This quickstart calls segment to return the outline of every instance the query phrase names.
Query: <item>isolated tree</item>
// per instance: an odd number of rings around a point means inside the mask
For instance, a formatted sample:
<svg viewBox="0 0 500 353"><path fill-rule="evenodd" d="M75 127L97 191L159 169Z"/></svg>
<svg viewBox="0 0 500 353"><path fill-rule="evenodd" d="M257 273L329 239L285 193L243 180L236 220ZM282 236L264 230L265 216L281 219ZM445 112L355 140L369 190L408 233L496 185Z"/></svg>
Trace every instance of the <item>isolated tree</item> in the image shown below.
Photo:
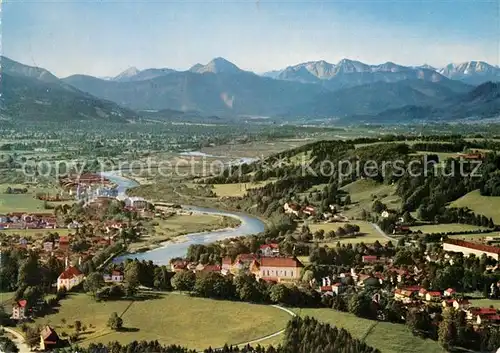
<svg viewBox="0 0 500 353"><path fill-rule="evenodd" d="M127 286L133 293L137 287L141 284L140 277L140 270L139 263L135 261L133 261L128 263L125 267L124 274L124 278L127 284Z"/></svg>
<svg viewBox="0 0 500 353"><path fill-rule="evenodd" d="M375 200L372 205L372 211L378 214L379 214L387 208L380 200Z"/></svg>
<svg viewBox="0 0 500 353"><path fill-rule="evenodd" d="M104 281L102 275L98 272L93 272L86 277L84 284L84 290L88 293L90 293L95 299L97 294L97 293L104 285Z"/></svg>
<svg viewBox="0 0 500 353"><path fill-rule="evenodd" d="M77 332L83 331L82 330L82 322L78 320L76 320L74 324L75 330Z"/></svg>
<svg viewBox="0 0 500 353"><path fill-rule="evenodd" d="M120 318L116 312L113 312L108 320L107 325L109 327L113 330L118 331L123 328L123 320L121 317Z"/></svg>

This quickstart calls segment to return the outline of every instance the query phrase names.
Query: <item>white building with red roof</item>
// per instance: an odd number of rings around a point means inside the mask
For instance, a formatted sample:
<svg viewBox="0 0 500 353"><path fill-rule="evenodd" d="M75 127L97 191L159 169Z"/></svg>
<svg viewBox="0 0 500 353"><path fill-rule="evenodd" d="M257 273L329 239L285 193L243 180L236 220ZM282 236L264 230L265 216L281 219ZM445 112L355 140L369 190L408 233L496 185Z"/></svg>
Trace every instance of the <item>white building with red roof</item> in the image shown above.
<svg viewBox="0 0 500 353"><path fill-rule="evenodd" d="M16 302L15 302L12 307L12 313L11 318L17 320L22 320L27 318L27 301L25 300L20 300Z"/></svg>
<svg viewBox="0 0 500 353"><path fill-rule="evenodd" d="M57 280L57 290L64 288L67 290L69 290L78 285L82 283L84 279L84 274L76 267L72 266L67 268L64 272L61 273Z"/></svg>
<svg viewBox="0 0 500 353"><path fill-rule="evenodd" d="M281 257L262 257L253 261L250 267L251 272L255 274L256 278L266 280L279 282L286 281L293 281L301 279L303 265L297 258L293 257L289 258Z"/></svg>
<svg viewBox="0 0 500 353"><path fill-rule="evenodd" d="M275 243L271 243L269 244L265 244L260 246L260 252L265 256L278 256L279 254L279 245Z"/></svg>

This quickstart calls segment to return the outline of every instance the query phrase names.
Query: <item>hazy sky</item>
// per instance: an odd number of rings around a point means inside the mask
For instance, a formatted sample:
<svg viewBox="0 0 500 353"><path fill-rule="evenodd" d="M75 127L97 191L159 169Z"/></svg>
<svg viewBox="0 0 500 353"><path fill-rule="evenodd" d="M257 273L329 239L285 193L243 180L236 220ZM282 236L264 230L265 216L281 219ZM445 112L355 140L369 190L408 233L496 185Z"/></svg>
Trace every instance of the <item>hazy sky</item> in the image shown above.
<svg viewBox="0 0 500 353"><path fill-rule="evenodd" d="M8 0L3 3L2 16L3 54L26 64L44 67L61 77L76 73L82 73L100 76L115 75L132 65L140 69L152 67L166 67L185 70L197 62L206 63L215 57L222 56L244 69L260 72L284 67L305 61L322 59L334 63L343 58L355 59L372 64L390 61L408 65L429 64L439 66L452 62L483 60L495 65L499 65L500 49L500 27L499 0L474 0L382 1L378 0L288 1L277 0L273 1L147 0L121 1L97 0L34 1Z"/></svg>

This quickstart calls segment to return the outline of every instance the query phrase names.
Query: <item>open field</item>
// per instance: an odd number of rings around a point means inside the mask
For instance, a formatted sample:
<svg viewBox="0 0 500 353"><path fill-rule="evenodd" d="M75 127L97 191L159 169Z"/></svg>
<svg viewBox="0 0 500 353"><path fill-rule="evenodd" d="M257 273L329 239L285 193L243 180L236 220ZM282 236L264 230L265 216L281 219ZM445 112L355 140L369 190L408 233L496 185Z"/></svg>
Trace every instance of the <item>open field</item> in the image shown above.
<svg viewBox="0 0 500 353"><path fill-rule="evenodd" d="M0 303L3 305L12 301L15 295L15 292L0 292Z"/></svg>
<svg viewBox="0 0 500 353"><path fill-rule="evenodd" d="M174 215L164 220L154 220L158 224L154 226L154 230L147 235L142 237L141 241L133 243L129 247L129 251L135 251L141 248L150 247L155 245L175 238L185 234L209 231L232 227L236 227L240 224L239 220L229 217L213 215L192 213L191 215Z"/></svg>
<svg viewBox="0 0 500 353"><path fill-rule="evenodd" d="M310 316L322 321L338 327L342 327L349 331L353 336L359 339L364 339L366 343L378 349L383 353L407 353L420 352L433 353L444 352L436 341L426 340L416 337L407 329L405 325L385 322L380 322L359 318L351 314L332 310L333 309L299 309L295 312L302 316Z"/></svg>
<svg viewBox="0 0 500 353"><path fill-rule="evenodd" d="M360 228L360 233L363 234L356 237L348 238L336 238L331 241L327 242L321 242L320 244L331 246L335 246L339 240L341 244L346 244L351 243L353 244L362 242L367 243L373 243L378 240L380 243L384 243L388 241L388 239L382 236L368 221L354 221L349 223L353 224L357 224ZM318 230L323 229L327 233L332 230L335 231L340 227L342 227L348 223L342 222L336 222L332 223L328 223L310 224L308 225L312 233Z"/></svg>
<svg viewBox="0 0 500 353"><path fill-rule="evenodd" d="M439 162L442 162L448 159L449 158L456 158L460 155L458 153L446 152L440 152L422 151L418 151L413 155L437 155L439 159Z"/></svg>
<svg viewBox="0 0 500 353"><path fill-rule="evenodd" d="M65 228L61 228L57 229L8 229L0 230L0 236L3 234L9 235L18 234L22 236L42 236L42 237L48 234L49 233L57 233L64 236L74 232L74 230L72 230Z"/></svg>
<svg viewBox="0 0 500 353"><path fill-rule="evenodd" d="M0 184L0 213L19 212L51 212L51 210L44 210L44 201L36 199L35 196L38 193L47 193L51 195L55 195L61 191L58 187L46 187L29 185L29 186L21 184ZM27 194L7 194L5 192L8 187L15 188L27 188ZM48 202L51 204L59 204L56 202ZM62 202L66 204L70 202Z"/></svg>
<svg viewBox="0 0 500 353"><path fill-rule="evenodd" d="M382 184L370 179L360 179L341 188L349 193L353 204L348 207L351 208L343 213L350 218L359 218L363 209L369 212L371 211L372 204L375 198L382 202L392 209L398 209L400 206L400 196L394 195L396 187L393 185Z"/></svg>
<svg viewBox="0 0 500 353"><path fill-rule="evenodd" d="M465 224L453 223L448 224L434 224L417 226L409 228L414 232L419 231L423 233L436 233L449 232L472 231L486 229L488 228L473 225ZM484 233L483 236L487 236Z"/></svg>
<svg viewBox="0 0 500 353"><path fill-rule="evenodd" d="M491 217L495 224L500 224L500 212L497 210L500 210L500 196L484 196L480 195L479 190L475 190L452 202L449 206L452 207L467 207L476 213L484 215L489 218Z"/></svg>
<svg viewBox="0 0 500 353"><path fill-rule="evenodd" d="M218 197L237 197L244 196L249 188L250 189L258 188L262 187L266 185L273 180L267 180L269 181L264 181L252 183L244 183L222 184L213 184L213 189Z"/></svg>
<svg viewBox="0 0 500 353"><path fill-rule="evenodd" d="M485 237L495 237L499 235L499 233L497 232L492 232L490 233L476 233L466 234L454 235L448 236L451 238L482 243L486 241Z"/></svg>
<svg viewBox="0 0 500 353"><path fill-rule="evenodd" d="M476 307L488 307L492 306L498 309L500 309L500 300L484 299L472 299L471 301L470 299L471 305L471 306Z"/></svg>
<svg viewBox="0 0 500 353"><path fill-rule="evenodd" d="M122 343L145 340L149 341L156 340L164 344L180 344L197 349L223 346L226 342L230 344L237 344L259 338L283 329L290 318L289 314L269 306L197 298L176 294L161 294L158 298L139 301L113 301L97 303L89 296L85 294L76 294L61 302L60 312L52 315L37 319L34 324L51 324L58 333L65 332L69 334L74 331L67 325L79 320L88 327L93 326L82 335L81 345L86 345L92 342L101 342L118 341ZM116 312L123 318L125 330L115 333L106 327L106 323L112 312ZM62 324L61 319L66 319L67 324Z"/></svg>

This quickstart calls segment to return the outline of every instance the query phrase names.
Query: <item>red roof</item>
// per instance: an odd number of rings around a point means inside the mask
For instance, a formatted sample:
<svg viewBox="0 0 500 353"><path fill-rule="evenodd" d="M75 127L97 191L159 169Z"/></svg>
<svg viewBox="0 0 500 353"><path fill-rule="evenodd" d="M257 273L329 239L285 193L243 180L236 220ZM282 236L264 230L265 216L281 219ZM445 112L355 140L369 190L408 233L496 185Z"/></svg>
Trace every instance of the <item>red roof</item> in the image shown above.
<svg viewBox="0 0 500 353"><path fill-rule="evenodd" d="M117 270L113 270L112 273L113 276L121 276L122 274L122 272Z"/></svg>
<svg viewBox="0 0 500 353"><path fill-rule="evenodd" d="M364 255L366 256L362 256L362 261L365 262L370 262L375 261L377 260L377 256L371 255Z"/></svg>
<svg viewBox="0 0 500 353"><path fill-rule="evenodd" d="M446 239L442 242L445 244L449 244L464 247L475 250L482 251L486 253L493 253L499 255L500 255L500 247L491 246L482 244L475 243L457 239Z"/></svg>
<svg viewBox="0 0 500 353"><path fill-rule="evenodd" d="M24 307L22 308L26 307L27 304L27 300L21 300L17 301L15 305L19 306L20 307Z"/></svg>
<svg viewBox="0 0 500 353"><path fill-rule="evenodd" d="M71 267L70 267L63 272L61 274L59 277L61 279L70 279L79 276L83 274L79 269L73 266Z"/></svg>
<svg viewBox="0 0 500 353"><path fill-rule="evenodd" d="M471 308L470 311L473 315L495 315L497 312L498 311L494 308Z"/></svg>
<svg viewBox="0 0 500 353"><path fill-rule="evenodd" d="M68 236L60 236L59 239L59 243L68 243L69 241L69 240Z"/></svg>
<svg viewBox="0 0 500 353"><path fill-rule="evenodd" d="M51 327L47 326L45 328L41 330L40 334L45 344L56 344L59 339L58 335L57 334Z"/></svg>
<svg viewBox="0 0 500 353"><path fill-rule="evenodd" d="M222 260L222 264L227 265L231 265L232 263L232 261L230 257L224 257Z"/></svg>
<svg viewBox="0 0 500 353"><path fill-rule="evenodd" d="M207 265L200 271L203 272L219 272L221 271L221 267L217 265Z"/></svg>
<svg viewBox="0 0 500 353"><path fill-rule="evenodd" d="M321 292L327 292L332 291L332 287L331 285L329 286L321 286L320 288Z"/></svg>
<svg viewBox="0 0 500 353"><path fill-rule="evenodd" d="M423 288L422 287L419 291L419 293L424 294L428 293L427 292L427 290Z"/></svg>
<svg viewBox="0 0 500 353"><path fill-rule="evenodd" d="M430 291L426 293L433 297L439 297L441 296L441 292L437 291Z"/></svg>
<svg viewBox="0 0 500 353"><path fill-rule="evenodd" d="M272 244L265 244L260 246L260 248L261 250L269 248L274 249L278 249L279 247L279 245L275 243L270 243Z"/></svg>
<svg viewBox="0 0 500 353"><path fill-rule="evenodd" d="M444 291L450 294L456 293L456 290L452 289L453 288L449 288Z"/></svg>
<svg viewBox="0 0 500 353"><path fill-rule="evenodd" d="M298 259L294 258L272 257L263 257L258 260L255 260L263 267L276 267L299 268L304 267L303 265Z"/></svg>

